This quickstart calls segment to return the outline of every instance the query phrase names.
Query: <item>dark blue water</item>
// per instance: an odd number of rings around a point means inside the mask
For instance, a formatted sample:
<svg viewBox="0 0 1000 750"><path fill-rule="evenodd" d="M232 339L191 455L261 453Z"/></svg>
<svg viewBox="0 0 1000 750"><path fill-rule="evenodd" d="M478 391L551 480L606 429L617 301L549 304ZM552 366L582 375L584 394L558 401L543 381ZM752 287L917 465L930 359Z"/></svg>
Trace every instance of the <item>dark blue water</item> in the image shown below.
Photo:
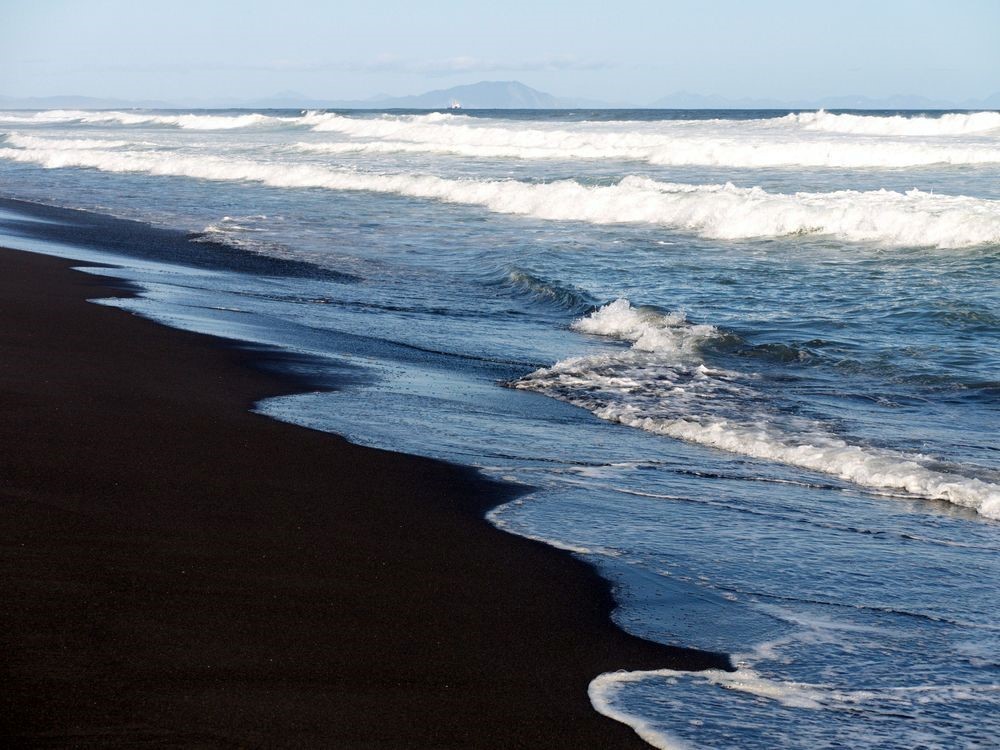
<svg viewBox="0 0 1000 750"><path fill-rule="evenodd" d="M278 346L304 354L345 388L265 401L258 409L277 417L341 433L358 442L460 461L536 490L491 514L494 524L573 550L616 582L621 627L654 640L730 652L740 667L735 673L595 675L590 694L597 709L628 722L659 747L989 747L997 737L1000 549L1000 292L1000 114L588 112L443 114L319 113L13 113L0 117L0 190L5 195L134 219L172 230L120 270L145 289L141 298L113 303L177 326ZM121 253L67 215L46 236L76 246L92 235L92 248L34 246L76 257ZM1 214L5 243L28 245L38 229Z"/></svg>

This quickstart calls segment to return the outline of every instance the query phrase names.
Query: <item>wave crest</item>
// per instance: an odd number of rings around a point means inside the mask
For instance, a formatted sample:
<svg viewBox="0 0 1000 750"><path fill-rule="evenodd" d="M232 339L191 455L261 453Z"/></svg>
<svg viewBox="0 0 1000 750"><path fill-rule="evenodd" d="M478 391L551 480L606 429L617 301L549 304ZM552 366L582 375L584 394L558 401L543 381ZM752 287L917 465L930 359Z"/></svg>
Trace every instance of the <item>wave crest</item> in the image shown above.
<svg viewBox="0 0 1000 750"><path fill-rule="evenodd" d="M883 118L821 113L802 113L775 119L752 121L749 140L738 137L729 121L667 121L633 124L628 130L609 123L582 123L574 126L544 127L511 127L492 120L478 121L468 117L443 114L383 116L376 118L359 118L327 113L309 113L302 121L316 132L335 132L352 139L347 141L297 144L300 150L325 153L435 153L477 158L558 159L609 159L639 161L665 166L729 166L747 168L804 166L849 168L872 167L896 168L940 164L1000 164L1000 150L995 143L973 143L852 140L833 137L819 138L806 132L791 138L786 125L791 124L799 131L864 132L898 135L929 129L933 135L974 133L987 128L1000 114L946 115L941 118Z"/></svg>
<svg viewBox="0 0 1000 750"><path fill-rule="evenodd" d="M254 181L281 188L309 188L386 193L482 207L494 212L534 217L542 220L577 221L599 224L633 223L655 225L715 239L750 239L812 234L832 236L850 242L873 242L888 246L958 248L1000 243L1000 201L933 194L914 189L903 193L888 190L782 194L731 185L697 185L661 182L644 177L627 176L615 184L592 186L570 180L542 183L501 180L448 179L429 175L370 173L312 165L278 163L215 157L190 157L154 152L121 152L86 149L0 149L0 158L37 164L47 168L86 167L112 172L134 172L211 180Z"/></svg>
<svg viewBox="0 0 1000 750"><path fill-rule="evenodd" d="M718 329L710 325L693 325L687 322L685 315L681 312L661 313L649 308L634 308L627 299L619 298L588 316L575 321L571 327L577 331L630 342L635 350L651 352L660 352L675 355L694 355L702 343L719 335Z"/></svg>
<svg viewBox="0 0 1000 750"><path fill-rule="evenodd" d="M12 132L4 136L6 144L20 148L31 149L73 150L78 149L86 150L91 149L112 149L130 147L134 147L138 145L154 145L133 141L102 139L61 139L45 137L30 136Z"/></svg>
<svg viewBox="0 0 1000 750"><path fill-rule="evenodd" d="M580 312L592 307L593 302L587 293L570 286L561 284L544 279L526 270L519 268L512 268L496 283L514 292L528 297L539 302L555 306L561 309Z"/></svg>
<svg viewBox="0 0 1000 750"><path fill-rule="evenodd" d="M828 113L824 110L787 115L783 121L801 126L808 130L848 134L907 136L931 136L976 134L1000 129L1000 112L950 113L936 117L920 116L884 116Z"/></svg>
<svg viewBox="0 0 1000 750"><path fill-rule="evenodd" d="M152 125L170 126L195 130L225 130L268 125L280 125L294 122L298 118L278 117L256 113L232 115L184 114L169 115L150 112L94 111L82 110L51 110L27 115L15 115L7 112L0 116L0 122L7 122L38 125L69 123L91 124Z"/></svg>

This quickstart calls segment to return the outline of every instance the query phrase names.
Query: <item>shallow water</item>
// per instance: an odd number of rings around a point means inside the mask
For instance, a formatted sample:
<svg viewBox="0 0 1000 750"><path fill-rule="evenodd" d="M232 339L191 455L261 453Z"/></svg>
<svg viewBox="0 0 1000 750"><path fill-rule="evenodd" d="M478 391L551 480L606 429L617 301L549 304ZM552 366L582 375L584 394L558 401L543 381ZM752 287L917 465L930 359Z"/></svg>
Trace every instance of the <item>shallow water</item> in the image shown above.
<svg viewBox="0 0 1000 750"><path fill-rule="evenodd" d="M590 687L596 709L630 723L658 747L989 747L1000 731L998 584L1000 577L1000 429L1000 114L642 112L330 113L224 112L0 113L0 189L3 195L123 217L188 233L202 251L195 262L182 237L149 242L125 273L144 288L141 298L112 303L181 327L270 344L311 355L312 375L338 383L338 390L267 400L260 411L376 445L468 463L536 490L490 515L496 525L573 550L616 582L619 625L653 640L728 652L740 668L733 674L636 673L601 676ZM80 245L81 228L25 222L4 212L0 240L25 246L43 236ZM36 248L81 258L103 249L96 238L88 251L42 244Z"/></svg>

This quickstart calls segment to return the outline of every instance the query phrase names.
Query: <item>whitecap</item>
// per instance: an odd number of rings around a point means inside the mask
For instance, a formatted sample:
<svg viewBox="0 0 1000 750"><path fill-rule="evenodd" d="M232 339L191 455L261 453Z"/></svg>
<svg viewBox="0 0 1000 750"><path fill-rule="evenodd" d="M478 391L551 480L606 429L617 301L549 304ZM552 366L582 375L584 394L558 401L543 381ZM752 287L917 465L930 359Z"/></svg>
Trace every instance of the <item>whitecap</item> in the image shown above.
<svg viewBox="0 0 1000 750"><path fill-rule="evenodd" d="M316 188L387 193L481 207L499 213L528 216L544 220L577 221L599 224L634 223L654 225L716 239L768 238L811 234L832 236L849 242L872 242L887 246L957 248L1000 243L1000 202L963 196L938 195L914 189L904 193L890 190L782 194L728 184L700 185L662 182L639 176L626 176L616 184L592 186L569 180L541 183L506 180L453 179L417 174L379 174L312 165L211 157L190 157L154 152L120 152L91 149L0 148L0 158L37 164L47 168L86 167L112 172L134 172L211 180L252 181L283 188Z"/></svg>

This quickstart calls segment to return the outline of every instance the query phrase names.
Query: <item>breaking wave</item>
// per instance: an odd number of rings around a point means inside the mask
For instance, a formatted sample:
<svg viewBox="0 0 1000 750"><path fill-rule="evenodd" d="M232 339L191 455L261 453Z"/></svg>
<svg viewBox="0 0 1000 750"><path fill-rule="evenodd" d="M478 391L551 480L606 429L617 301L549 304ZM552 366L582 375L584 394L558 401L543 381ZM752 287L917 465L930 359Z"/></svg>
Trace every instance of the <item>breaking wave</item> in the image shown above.
<svg viewBox="0 0 1000 750"><path fill-rule="evenodd" d="M132 147L139 145L153 145L134 141L103 139L61 139L46 137L29 136L11 132L4 135L5 140L8 145L26 149L51 149L55 150L94 149L110 149Z"/></svg>
<svg viewBox="0 0 1000 750"><path fill-rule="evenodd" d="M259 252L263 246L267 248L267 244L255 239L254 235L265 231L260 225L268 220L267 215L248 215L246 216L225 216L216 222L205 226L201 231L188 234L189 238L195 242L223 244L240 249L245 249Z"/></svg>
<svg viewBox="0 0 1000 750"><path fill-rule="evenodd" d="M859 141L815 137L790 139L786 129L773 126L777 122L828 123L820 116L863 120L876 118L810 113L758 121L750 139L735 138L728 125L700 124L701 131L692 129L692 121L662 121L627 130L604 127L604 123L590 123L578 128L524 128L478 124L470 118L443 114L357 118L328 113L311 113L302 120L315 131L339 133L355 140L345 142L296 144L300 150L324 153L435 153L477 158L559 159L610 159L640 161L663 166L729 166L746 168L800 166L854 168L863 167L897 168L938 164L1000 164L1000 145L993 143L958 144L945 142ZM714 128L716 133L705 133L705 128ZM846 128L848 121L834 121Z"/></svg>
<svg viewBox="0 0 1000 750"><path fill-rule="evenodd" d="M885 143L774 142L737 143L723 139L689 138L669 139L635 135L606 138L568 134L564 137L550 131L543 131L552 138L548 144L543 138L529 139L504 131L504 135L491 143L477 133L467 140L442 138L436 141L352 141L329 143L300 143L295 146L302 151L335 154L360 153L424 153L454 155L472 158L560 159L608 159L645 162L661 166L728 166L744 168L801 166L854 168L859 167L897 168L940 164L977 165L1000 163L1000 148L980 148L943 145Z"/></svg>
<svg viewBox="0 0 1000 750"><path fill-rule="evenodd" d="M54 110L25 114L0 112L0 121L22 125L96 124L134 126L159 126L192 130L229 130L249 128L302 128L318 133L336 133L350 140L330 143L312 142L296 144L301 151L328 153L433 153L478 158L557 159L608 159L644 162L661 166L727 166L745 168L827 167L832 168L895 168L936 165L983 165L1000 163L1000 143L980 136L1000 128L1000 113L945 114L939 117L872 116L808 112L742 123L738 132L731 121L654 121L628 124L596 122L526 127L521 123L441 113L413 115L351 116L317 110L283 116L258 113L222 114L170 114L159 111L110 111ZM974 139L955 142L954 136L978 136ZM914 141L908 136L925 136L926 140Z"/></svg>
<svg viewBox="0 0 1000 750"><path fill-rule="evenodd" d="M435 123L458 118L451 115L434 113L426 115L386 116L380 119L364 118L350 118L340 115L318 111L305 111L297 115L280 116L251 112L236 114L168 114L160 110L115 111L105 110L47 110L32 113L0 112L0 122L27 125L91 124L116 124L128 126L147 125L167 126L195 130L228 130L264 126L279 126L306 127L316 130L335 130L339 122L373 123L384 122L386 127L392 128L391 123L398 123L397 128L414 122Z"/></svg>
<svg viewBox="0 0 1000 750"><path fill-rule="evenodd" d="M815 112L807 112L787 115L782 121L802 126L806 129L837 133L872 135L913 136L965 135L1000 130L1000 112L950 113L936 117L920 116L884 116L845 114L834 114L822 110Z"/></svg>
<svg viewBox="0 0 1000 750"><path fill-rule="evenodd" d="M300 118L277 117L255 113L235 115L182 114L174 115L141 111L131 112L72 110L52 110L26 115L20 115L9 113L0 114L0 122L27 124L57 124L64 123L142 125L163 125L195 130L225 130L267 125L278 125L291 123Z"/></svg>
<svg viewBox="0 0 1000 750"><path fill-rule="evenodd" d="M93 149L0 148L0 158L37 164L47 168L84 167L107 171L190 177L203 180L252 181L282 188L321 188L330 190L387 193L481 207L498 213L528 216L546 220L578 221L599 224L636 223L660 226L716 239L772 238L793 235L827 235L851 242L873 242L888 246L957 248L1000 243L1000 202L969 197L938 195L917 190L902 193L888 190L782 194L731 185L697 185L661 182L631 175L612 185L585 185L572 180L538 183L507 180L448 179L429 175L369 173L321 166L207 157L191 157L153 152L118 152Z"/></svg>
<svg viewBox="0 0 1000 750"><path fill-rule="evenodd" d="M702 344L721 335L717 327L704 324L696 325L690 324L682 312L661 313L650 308L635 308L625 299L617 299L589 315L574 322L570 328L579 332L611 338L631 343L633 349L646 352L658 352L672 355L676 357L697 355L699 349Z"/></svg>
<svg viewBox="0 0 1000 750"><path fill-rule="evenodd" d="M826 430L822 424L768 410L766 400L752 382L754 377L707 366L698 355L702 345L723 335L714 326L690 324L681 313L664 314L632 306L622 298L573 323L575 330L631 343L630 349L564 360L531 373L510 384L515 388L533 391L585 408L604 420L729 452L828 474L883 493L903 493L971 508L987 518L1000 519L1000 486L974 478L928 468L929 458L852 443Z"/></svg>

